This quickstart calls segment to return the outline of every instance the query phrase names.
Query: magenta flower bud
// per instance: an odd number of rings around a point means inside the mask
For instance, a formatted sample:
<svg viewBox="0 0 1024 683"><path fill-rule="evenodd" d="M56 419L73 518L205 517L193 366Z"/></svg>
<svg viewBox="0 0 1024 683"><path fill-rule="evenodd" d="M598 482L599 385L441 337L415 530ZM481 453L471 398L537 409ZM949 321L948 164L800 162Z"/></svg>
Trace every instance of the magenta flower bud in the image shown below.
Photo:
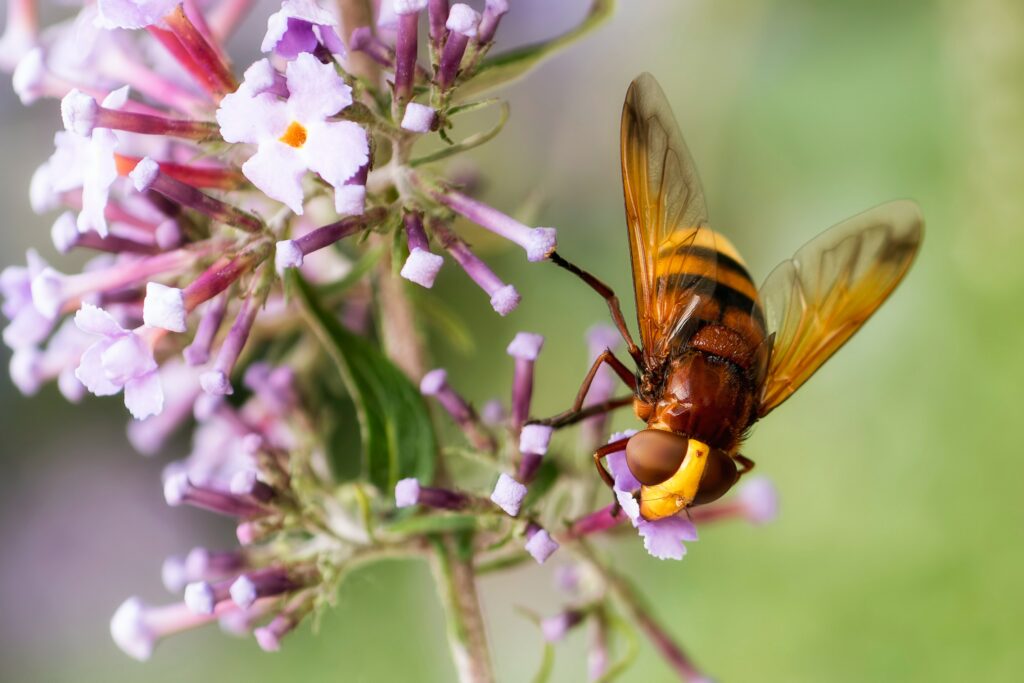
<svg viewBox="0 0 1024 683"><path fill-rule="evenodd" d="M262 503L267 503L277 496L273 488L258 479L257 474L254 470L249 469L245 469L237 472L232 476L229 487L231 493L238 496L244 496L249 497Z"/></svg>
<svg viewBox="0 0 1024 683"><path fill-rule="evenodd" d="M228 306L228 297L226 293L222 293L208 302L202 315L191 344L183 349L183 355L187 363L192 366L204 365L209 359L211 345L223 321Z"/></svg>
<svg viewBox="0 0 1024 683"><path fill-rule="evenodd" d="M172 507L187 504L221 514L237 517L250 517L262 515L267 513L267 509L259 505L254 501L209 487L195 485L189 479L187 473L179 472L167 477L164 483L164 491L166 502Z"/></svg>
<svg viewBox="0 0 1024 683"><path fill-rule="evenodd" d="M507 353L515 359L511 412L513 424L516 429L520 428L529 416L529 410L532 396L534 375L534 365L544 342L544 337L536 334L522 332L517 334L507 348Z"/></svg>
<svg viewBox="0 0 1024 683"><path fill-rule="evenodd" d="M583 621L583 614L578 610L567 610L567 611L541 621L541 628L544 639L550 643L557 642L563 639L568 631Z"/></svg>
<svg viewBox="0 0 1024 683"><path fill-rule="evenodd" d="M216 136L218 129L216 124L211 122L174 119L159 116L103 107L92 97L74 88L63 98L61 104L62 119L65 129L84 137L91 136L94 128L104 128L141 134L181 138L196 141L202 141Z"/></svg>
<svg viewBox="0 0 1024 683"><path fill-rule="evenodd" d="M260 648L266 652L277 652L280 648L280 642L282 638L294 629L297 624L293 618L285 615L278 615L271 620L266 626L257 628L253 632L254 635Z"/></svg>
<svg viewBox="0 0 1024 683"><path fill-rule="evenodd" d="M464 509L470 505L472 500L468 495L447 489L421 486L416 478L407 478L397 482L395 489L395 503L397 508L403 508L418 505L440 509L453 510Z"/></svg>
<svg viewBox="0 0 1024 683"><path fill-rule="evenodd" d="M279 271L285 268L301 266L306 255L329 246L345 238L355 234L383 220L387 214L386 207L377 207L362 214L348 217L316 229L294 240L278 242L276 249L276 258L283 260L275 264Z"/></svg>
<svg viewBox="0 0 1024 683"><path fill-rule="evenodd" d="M480 20L480 14L464 3L457 3L452 5L445 25L448 30L447 38L442 49L440 60L436 76L437 83L442 90L448 89L454 82L458 75L462 60L470 39L477 35L477 30Z"/></svg>
<svg viewBox="0 0 1024 683"><path fill-rule="evenodd" d="M114 614L110 623L111 636L120 649L128 655L142 662L150 658L157 643L165 637L210 623L216 616L210 615L198 615L191 611L184 603L180 603L157 607L148 606L137 597L132 597L125 601Z"/></svg>
<svg viewBox="0 0 1024 683"><path fill-rule="evenodd" d="M440 50L445 40L447 33L446 23L449 15L449 4L448 0L428 0L429 33L432 47L435 51Z"/></svg>
<svg viewBox="0 0 1024 683"><path fill-rule="evenodd" d="M375 62L388 69L392 69L394 62L394 57L390 49L374 35L370 26L364 26L353 29L349 42L350 48L355 51L363 52Z"/></svg>
<svg viewBox="0 0 1024 683"><path fill-rule="evenodd" d="M187 576L185 562L184 558L178 555L174 555L166 557L161 568L161 579L163 584L168 591L176 594L183 590L189 581Z"/></svg>
<svg viewBox="0 0 1024 683"><path fill-rule="evenodd" d="M497 399L491 399L485 403L481 409L481 418L484 424L490 426L498 426L505 422L507 416L503 405L501 401Z"/></svg>
<svg viewBox="0 0 1024 683"><path fill-rule="evenodd" d="M426 288L431 288L443 263L443 258L430 252L428 240L422 224L422 216L417 212L410 212L405 214L404 219L409 255L401 270L401 276ZM410 108L417 105L409 104Z"/></svg>
<svg viewBox="0 0 1024 683"><path fill-rule="evenodd" d="M480 226L520 246L526 251L528 260L534 262L545 260L554 252L557 246L557 235L555 229L542 227L532 228L493 208L454 190L443 192L432 192L433 197L452 210Z"/></svg>
<svg viewBox="0 0 1024 683"><path fill-rule="evenodd" d="M210 615L214 613L217 605L229 598L230 581L222 581L214 584L204 581L191 582L185 587L184 602L192 611L198 614Z"/></svg>
<svg viewBox="0 0 1024 683"><path fill-rule="evenodd" d="M538 564L543 564L561 545L550 536L548 530L532 525L527 531L528 539L524 547L530 555L536 560Z"/></svg>
<svg viewBox="0 0 1024 683"><path fill-rule="evenodd" d="M499 315L506 316L516 308L521 301L521 297L513 285L507 285L502 281L478 258L473 254L465 244L460 241L449 245L448 249L454 260L459 264L475 283L481 287L490 297L491 306Z"/></svg>
<svg viewBox="0 0 1024 683"><path fill-rule="evenodd" d="M263 228L263 223L258 217L212 197L189 185L161 172L158 163L147 157L141 160L129 174L138 192L154 191L181 205L195 210L218 222L249 232L260 232Z"/></svg>
<svg viewBox="0 0 1024 683"><path fill-rule="evenodd" d="M502 473L499 478L491 495L490 499L510 516L514 517L518 515L523 501L527 493L527 487L517 481L509 475Z"/></svg>
<svg viewBox="0 0 1024 683"><path fill-rule="evenodd" d="M427 0L397 0L394 4L394 8L397 15L397 33L395 53L395 78L394 82L395 96L399 102L405 102L411 97L415 78L418 41L418 26L419 12L426 7Z"/></svg>
<svg viewBox="0 0 1024 683"><path fill-rule="evenodd" d="M409 102L407 106L401 122L401 128L408 131L424 134L429 132L433 126L436 118L436 111L431 107L413 102Z"/></svg>
<svg viewBox="0 0 1024 683"><path fill-rule="evenodd" d="M627 519L627 515L618 510L618 506L612 504L591 513L585 515L573 522L568 533L570 538L581 538L606 531L617 526Z"/></svg>
<svg viewBox="0 0 1024 683"><path fill-rule="evenodd" d="M274 596L293 590L301 585L290 578L287 570L283 568L269 568L244 574L230 584L230 596L234 603L243 609L247 609L260 598Z"/></svg>
<svg viewBox="0 0 1024 683"><path fill-rule="evenodd" d="M499 23L502 17L507 13L509 8L507 0L486 0L485 9L479 24L478 31L477 40L481 45L485 45L493 41Z"/></svg>
<svg viewBox="0 0 1024 683"><path fill-rule="evenodd" d="M229 378L240 355L248 339L252 326L263 303L263 297L253 294L244 300L235 321L219 349L211 370L203 373L200 377L201 386L206 393L217 396L230 395L233 391Z"/></svg>
<svg viewBox="0 0 1024 683"><path fill-rule="evenodd" d="M184 560L184 567L185 573L189 580L197 581L202 580L214 580L226 577L244 568L247 562L244 553L238 550L218 551L213 551L200 546L192 549L186 556Z"/></svg>

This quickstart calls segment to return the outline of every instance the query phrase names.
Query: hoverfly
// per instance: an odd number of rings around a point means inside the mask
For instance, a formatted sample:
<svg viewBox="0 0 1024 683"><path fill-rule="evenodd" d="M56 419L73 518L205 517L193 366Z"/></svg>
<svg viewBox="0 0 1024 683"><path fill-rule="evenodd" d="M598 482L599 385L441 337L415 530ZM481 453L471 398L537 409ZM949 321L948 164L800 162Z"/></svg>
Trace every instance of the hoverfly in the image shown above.
<svg viewBox="0 0 1024 683"><path fill-rule="evenodd" d="M614 292L601 281L554 253L551 260L581 278L605 298L637 369L634 373L608 349L597 358L584 380L571 410L542 422L555 426L570 424L594 412L583 409L586 394L600 366L607 363L633 392L632 400L622 398L598 408L602 411L632 403L637 417L647 423L647 429L599 448L593 455L597 470L610 488L614 481L601 462L607 454L625 449L627 466L642 486L637 494L641 516L653 521L714 500L726 493L754 464L738 451L751 426L785 401L870 317L906 274L920 246L924 226L917 205L908 201L889 202L838 224L811 241L771 273L760 289L756 288L740 255L726 238L708 227L705 199L695 167L662 89L649 73L634 79L626 95L621 121L621 164L640 344L633 341Z"/></svg>

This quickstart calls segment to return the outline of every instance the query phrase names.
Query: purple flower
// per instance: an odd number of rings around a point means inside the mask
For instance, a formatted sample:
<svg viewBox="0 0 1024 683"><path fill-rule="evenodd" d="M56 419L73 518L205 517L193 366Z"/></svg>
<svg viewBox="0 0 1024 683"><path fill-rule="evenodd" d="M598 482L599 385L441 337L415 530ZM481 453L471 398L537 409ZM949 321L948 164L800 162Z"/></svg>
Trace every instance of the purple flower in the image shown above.
<svg viewBox="0 0 1024 683"><path fill-rule="evenodd" d="M183 293L181 289L170 287L151 281L147 285L143 311L143 320L146 325L174 332L182 333L187 330L186 319L186 309Z"/></svg>
<svg viewBox="0 0 1024 683"><path fill-rule="evenodd" d="M268 92L254 94L243 88L223 98L216 115L225 141L257 144L257 151L242 166L243 173L258 188L272 198L285 203L296 214L303 214L303 197L302 180L308 169L317 173L334 188L336 209L341 212L350 207L350 192L345 183L367 163L369 150L366 132L354 122L328 120L331 116L352 104L351 89L330 65L321 63L309 53L303 53L287 65L286 76L289 95L285 101Z"/></svg>
<svg viewBox="0 0 1024 683"><path fill-rule="evenodd" d="M143 327L136 330L126 330L106 311L90 304L83 304L75 317L75 324L85 333L101 338L84 352L75 375L92 394L99 396L114 395L123 389L125 405L136 420L162 412L164 397L151 345L154 339L151 329Z"/></svg>
<svg viewBox="0 0 1024 683"><path fill-rule="evenodd" d="M778 493L771 481L765 477L755 476L745 481L737 493L738 501L744 510L748 519L755 524L766 524L774 520L778 513Z"/></svg>
<svg viewBox="0 0 1024 683"><path fill-rule="evenodd" d="M541 631L546 642L553 643L562 640L570 630L582 621L583 615L577 610L569 610L545 619L541 621Z"/></svg>
<svg viewBox="0 0 1024 683"><path fill-rule="evenodd" d="M541 455L546 454L549 443L554 431L552 427L538 424L532 424L523 426L520 435L519 448L521 453L535 453Z"/></svg>
<svg viewBox="0 0 1024 683"><path fill-rule="evenodd" d="M284 0L279 11L269 17L261 48L263 52L274 52L284 58L291 60L304 53L314 53L320 44L331 53L343 57L345 53L344 45L336 30L336 22L331 13L310 0Z"/></svg>
<svg viewBox="0 0 1024 683"><path fill-rule="evenodd" d="M527 487L517 481L509 475L502 473L499 478L490 497L490 499L509 515L513 517L518 515L523 501L527 493Z"/></svg>
<svg viewBox="0 0 1024 683"><path fill-rule="evenodd" d="M550 536L548 531L544 529L535 529L529 537L524 547L527 551L539 564L543 564L561 545Z"/></svg>
<svg viewBox="0 0 1024 683"><path fill-rule="evenodd" d="M215 619L215 615L202 615L194 613L183 603L155 607L147 606L138 596L127 599L117 610L110 621L111 636L120 649L130 656L141 661L149 660L157 643L165 637L209 623Z"/></svg>
<svg viewBox="0 0 1024 683"><path fill-rule="evenodd" d="M412 102L407 105L401 124L402 128L411 132L424 133L428 133L433 125L436 117L436 113L434 109L428 106Z"/></svg>
<svg viewBox="0 0 1024 683"><path fill-rule="evenodd" d="M43 341L52 329L54 316L43 315L33 303L31 284L34 278L49 267L46 263L33 249L27 252L27 266L9 266L0 271L0 295L4 299L0 310L11 321L3 331L3 342L12 349L18 349L33 346Z"/></svg>
<svg viewBox="0 0 1024 683"><path fill-rule="evenodd" d="M626 458L625 449L606 455L606 463L615 483L616 491L633 492L640 488L640 483L628 468ZM608 441L610 443L632 436L637 433L637 430L628 430L612 434Z"/></svg>
<svg viewBox="0 0 1024 683"><path fill-rule="evenodd" d="M395 489L395 501L396 507L401 508L410 507L417 504L420 496L420 486L418 481L414 478L406 478L397 482Z"/></svg>

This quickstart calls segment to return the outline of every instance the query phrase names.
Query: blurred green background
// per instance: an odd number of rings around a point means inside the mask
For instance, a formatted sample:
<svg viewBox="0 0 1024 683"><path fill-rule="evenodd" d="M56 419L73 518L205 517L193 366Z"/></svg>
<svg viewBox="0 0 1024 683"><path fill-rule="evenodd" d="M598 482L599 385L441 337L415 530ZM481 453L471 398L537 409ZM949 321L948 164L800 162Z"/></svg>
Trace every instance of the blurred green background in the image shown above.
<svg viewBox="0 0 1024 683"><path fill-rule="evenodd" d="M883 201L904 196L920 201L928 224L924 250L906 282L866 328L797 395L756 429L745 451L780 488L783 513L764 529L738 524L705 529L682 563L654 561L631 536L605 547L646 592L655 611L707 671L721 681L1019 681L1024 665L1022 641L1024 470L1017 433L1024 396L1024 320L1019 316L1024 270L1024 8L1018 0L976 2L626 1L608 26L507 91L514 115L503 134L475 156L487 180L482 196L500 207L528 209L537 224L558 226L561 251L605 278L626 298L630 285L617 156L619 110L628 80L645 69L656 74L672 102L702 174L714 225L733 239L758 278L827 226ZM232 529L203 513L165 507L160 494L159 462L134 455L122 436L125 413L116 398L69 407L51 387L27 401L5 381L0 383L0 679L14 681L448 681L453 677L429 572L420 564L379 564L350 578L316 636L305 625L275 656L209 629L164 642L145 666L123 657L107 636L108 616L129 593L166 602L158 571L163 557L201 543L230 544ZM477 239L492 266L523 293L523 305L506 320L492 314L483 295L449 264L434 291L458 311L473 333L475 348L461 351L435 333L436 362L477 402L506 393L512 366L503 349L518 329L548 336L539 367L537 413L565 408L586 368L582 331L606 317L602 302L550 265L526 263L519 252ZM30 173L46 156L60 116L53 101L23 110L6 87L0 98L2 265L22 262L24 247L37 245L51 258L47 218L30 214L26 194ZM520 604L551 615L558 605L550 564L483 580L482 592L501 681L528 681L540 658L540 634L514 610ZM498 36L509 46L556 34L581 17L586 1L515 0ZM586 637L580 630L559 647L555 680L584 681ZM625 681L667 680L671 673L646 643ZM269 3L234 42L240 64L252 59ZM623 414L616 426L636 426Z"/></svg>

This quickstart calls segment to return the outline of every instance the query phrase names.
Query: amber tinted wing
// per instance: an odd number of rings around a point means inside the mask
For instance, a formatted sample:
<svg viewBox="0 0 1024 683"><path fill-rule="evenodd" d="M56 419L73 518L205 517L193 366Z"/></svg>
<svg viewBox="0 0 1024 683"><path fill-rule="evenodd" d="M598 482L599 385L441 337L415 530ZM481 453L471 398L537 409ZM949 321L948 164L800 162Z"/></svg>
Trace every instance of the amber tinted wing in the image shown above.
<svg viewBox="0 0 1024 683"><path fill-rule="evenodd" d="M715 262L714 233L705 227L707 220L704 196L693 162L664 94L654 77L646 73L636 78L629 87L623 108L621 123L621 160L626 213L629 233L638 321L645 358L650 368L666 356L673 344L678 344L685 322L711 294L715 285Z"/></svg>
<svg viewBox="0 0 1024 683"><path fill-rule="evenodd" d="M923 223L918 207L910 201L896 201L879 206L833 227L802 247L793 258L780 264L767 278L759 292L773 346L759 414L764 416L784 401L860 328L895 288L907 272L918 250L923 234Z"/></svg>

